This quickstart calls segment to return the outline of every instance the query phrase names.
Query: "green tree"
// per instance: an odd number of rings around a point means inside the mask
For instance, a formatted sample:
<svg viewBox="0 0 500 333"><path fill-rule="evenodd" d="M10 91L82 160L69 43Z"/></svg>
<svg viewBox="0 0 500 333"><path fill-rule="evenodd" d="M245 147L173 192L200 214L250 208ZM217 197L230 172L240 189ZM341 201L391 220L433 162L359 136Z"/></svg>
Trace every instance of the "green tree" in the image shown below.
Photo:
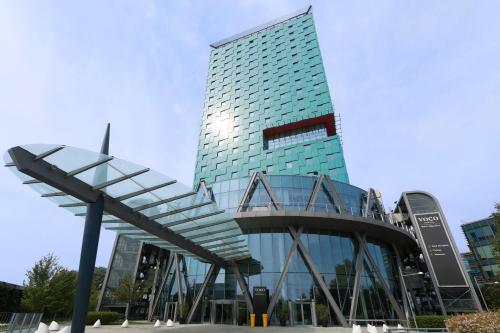
<svg viewBox="0 0 500 333"><path fill-rule="evenodd" d="M49 292L46 299L47 311L53 318L67 318L71 317L77 281L77 272L63 268L57 272L49 282Z"/></svg>
<svg viewBox="0 0 500 333"><path fill-rule="evenodd" d="M89 310L91 311L96 310L98 299L103 285L106 272L106 268L102 267L95 267L93 277L93 282L92 286L90 299L89 304Z"/></svg>
<svg viewBox="0 0 500 333"><path fill-rule="evenodd" d="M111 298L120 303L124 303L127 305L125 315L125 319L128 319L129 310L131 305L135 304L150 287L143 282L135 281L134 275L125 275L120 281L119 286L111 290L110 294Z"/></svg>
<svg viewBox="0 0 500 333"><path fill-rule="evenodd" d="M486 283L488 284L484 284L481 290L489 309L489 310L493 311L496 310L500 310L500 284L490 283Z"/></svg>
<svg viewBox="0 0 500 333"><path fill-rule="evenodd" d="M24 283L24 289L21 303L28 311L37 312L45 312L47 307L47 299L51 291L50 288L50 281L61 269L58 263L58 259L54 254L49 253L34 264L34 266L26 274L27 279Z"/></svg>

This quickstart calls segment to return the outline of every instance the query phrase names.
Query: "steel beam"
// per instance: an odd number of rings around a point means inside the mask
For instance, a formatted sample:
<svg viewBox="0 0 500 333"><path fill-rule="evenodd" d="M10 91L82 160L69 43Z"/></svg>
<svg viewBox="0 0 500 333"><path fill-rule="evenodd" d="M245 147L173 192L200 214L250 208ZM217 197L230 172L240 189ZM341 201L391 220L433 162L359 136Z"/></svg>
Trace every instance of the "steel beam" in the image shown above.
<svg viewBox="0 0 500 333"><path fill-rule="evenodd" d="M89 203L87 207L87 212L84 229L78 274L73 310L73 314L71 328L71 333L84 333L92 284L92 279L94 271L100 232L104 203L103 197L101 196L93 203Z"/></svg>
<svg viewBox="0 0 500 333"><path fill-rule="evenodd" d="M53 168L51 164L42 159L34 161L34 155L20 147L9 148L9 153L18 170L55 188L65 193L85 202L95 202L102 192L95 190L89 185L75 177L67 177L65 172L57 168ZM191 253L210 262L215 262L221 265L225 264L224 260L194 243L166 228L161 224L150 220L142 214L135 212L128 206L108 196L104 196L104 210L110 214L147 232L148 233L186 250Z"/></svg>
<svg viewBox="0 0 500 333"><path fill-rule="evenodd" d="M176 179L171 181L168 181L157 185L146 188L133 192L120 196L115 198L116 200L121 201L140 195L149 192L177 183Z"/></svg>
<svg viewBox="0 0 500 333"><path fill-rule="evenodd" d="M225 213L225 210L220 210L218 211L212 212L187 218L175 221L176 222L166 223L168 224L163 224L161 225L165 228L168 228L173 226L183 224L187 222L191 222L196 220L220 214Z"/></svg>
<svg viewBox="0 0 500 333"><path fill-rule="evenodd" d="M338 205L339 210L339 214L342 214L346 212L344 203L341 198L337 191L335 186L332 180L329 176L330 175L325 175L325 180L326 180L329 187L332 192L334 198L333 198L335 202L335 205Z"/></svg>
<svg viewBox="0 0 500 333"><path fill-rule="evenodd" d="M234 273L242 291L245 300L247 304L247 309L250 313L254 313L253 303L251 297L246 281L243 278L241 274L237 264L235 262L231 262L231 265Z"/></svg>
<svg viewBox="0 0 500 333"><path fill-rule="evenodd" d="M158 293L155 296L152 313L154 313L155 312L158 305L158 303L164 288L174 261L172 252L169 252L169 259L166 268L165 274L162 280L158 289Z"/></svg>
<svg viewBox="0 0 500 333"><path fill-rule="evenodd" d="M155 220L160 218L169 216L186 211L187 211L202 207L214 203L211 201L207 202L204 202L185 207L180 208L176 209L166 212L155 215L149 217L150 220Z"/></svg>
<svg viewBox="0 0 500 333"><path fill-rule="evenodd" d="M330 306L333 310L340 324L345 327L348 327L348 324L343 314L339 307L335 301L321 275L317 269L313 261L308 252L300 240L300 236L297 232L293 227L289 227L289 230L293 238L298 241L298 249L302 256L305 262L309 268L311 273L314 277L316 281L319 285L325 296Z"/></svg>
<svg viewBox="0 0 500 333"><path fill-rule="evenodd" d="M406 318L403 311L394 297L385 280L380 272L376 263L371 254L367 248L365 252L368 259L371 265L372 270L374 271L392 306L396 312L400 320L406 322ZM362 240L361 236L356 232L355 235L359 242L363 241Z"/></svg>
<svg viewBox="0 0 500 333"><path fill-rule="evenodd" d="M42 159L51 155L66 147L63 145L56 147L40 154L36 155L34 158L35 161L41 159Z"/></svg>
<svg viewBox="0 0 500 333"><path fill-rule="evenodd" d="M274 206L275 206L276 210L281 210L281 208L280 204L277 199L277 198L272 189L268 181L266 175L259 171L257 174L261 181L265 189L270 197L272 201Z"/></svg>
<svg viewBox="0 0 500 333"><path fill-rule="evenodd" d="M133 208L134 211L139 211L150 208L158 206L162 204L170 202L187 197L194 195L196 195L196 192L191 191L183 194L153 202L136 207Z"/></svg>
<svg viewBox="0 0 500 333"><path fill-rule="evenodd" d="M352 325L356 317L360 290L361 277L363 265L365 248L366 244L365 240L366 238L363 234L362 238L362 242L358 241L359 247L356 259L355 270L356 274L355 275L355 279L353 289L349 319L349 324Z"/></svg>
<svg viewBox="0 0 500 333"><path fill-rule="evenodd" d="M103 282L98 300L95 311L99 311L100 309L107 285L109 279L109 275L111 270L114 257L117 247L120 235L116 233L112 252L111 253L107 268Z"/></svg>
<svg viewBox="0 0 500 333"><path fill-rule="evenodd" d="M241 212L243 210L242 209L247 202L250 194L253 189L255 180L257 176L257 174L255 171L250 177L249 181L245 190L244 194L241 199L240 203L238 207L237 212Z"/></svg>
<svg viewBox="0 0 500 333"><path fill-rule="evenodd" d="M99 160L95 162L84 166L69 172L67 174L68 177L74 176L78 174L98 166L102 164L106 163L110 161L114 158L113 156L109 156L101 160Z"/></svg>
<svg viewBox="0 0 500 333"><path fill-rule="evenodd" d="M293 237L293 241L288 253L284 266L279 277L279 279L272 296L267 309L268 318L270 318L276 304L280 295L281 288L290 266L292 259L293 254L295 253L298 245L298 239ZM299 238L301 233L304 227L300 226L297 232Z"/></svg>
<svg viewBox="0 0 500 333"><path fill-rule="evenodd" d="M192 320L195 313L200 304L206 289L209 284L214 276L216 277L220 268L219 267L218 265L212 264L209 269L205 277L202 285L200 289L196 295L192 305L188 313L188 315L186 321L189 324Z"/></svg>
<svg viewBox="0 0 500 333"><path fill-rule="evenodd" d="M93 190L99 190L106 187L116 184L123 181L134 177L147 172L151 169L147 168L144 168L144 169L128 174L126 174L122 176L99 184L92 187Z"/></svg>
<svg viewBox="0 0 500 333"><path fill-rule="evenodd" d="M174 253L175 266L176 276L178 288L178 300L180 307L184 303L182 285L182 279L180 271L180 264L179 257L178 253Z"/></svg>
<svg viewBox="0 0 500 333"><path fill-rule="evenodd" d="M307 210L308 212L315 202L317 197L317 195L322 186L324 176L321 174L317 179L312 192L309 199L306 208L306 212Z"/></svg>
<svg viewBox="0 0 500 333"><path fill-rule="evenodd" d="M234 222L234 219L230 218L232 219L227 219L213 222L208 224L201 225L197 225L195 226L182 229L175 230L175 232L179 234L183 234L189 232L204 228L206 228L223 224L231 222Z"/></svg>
<svg viewBox="0 0 500 333"><path fill-rule="evenodd" d="M398 272L399 274L399 281L401 292L401 298L403 301L403 305L407 321L407 325L409 325L409 315L410 311L408 302L407 291L405 288L405 283L403 279L404 279L402 273L404 270L403 264L398 250L394 243L391 243L392 247L396 257L396 261L399 268Z"/></svg>

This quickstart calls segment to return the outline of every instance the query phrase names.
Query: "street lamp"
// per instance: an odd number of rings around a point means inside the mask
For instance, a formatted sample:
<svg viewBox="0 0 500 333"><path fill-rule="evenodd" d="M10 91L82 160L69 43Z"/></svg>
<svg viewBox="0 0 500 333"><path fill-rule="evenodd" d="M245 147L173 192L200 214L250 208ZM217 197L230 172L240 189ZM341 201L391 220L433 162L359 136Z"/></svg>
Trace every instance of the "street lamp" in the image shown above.
<svg viewBox="0 0 500 333"><path fill-rule="evenodd" d="M416 320L416 316L414 311L413 308L414 305L412 299L409 297L407 288L405 282L405 277L410 276L419 275L423 275L424 273L420 271L420 272L415 273L403 274L401 269L402 268L398 267L401 278L405 292L407 300L408 300L411 313L414 320L415 328L419 328L418 327ZM408 322L409 323L408 313L406 313Z"/></svg>

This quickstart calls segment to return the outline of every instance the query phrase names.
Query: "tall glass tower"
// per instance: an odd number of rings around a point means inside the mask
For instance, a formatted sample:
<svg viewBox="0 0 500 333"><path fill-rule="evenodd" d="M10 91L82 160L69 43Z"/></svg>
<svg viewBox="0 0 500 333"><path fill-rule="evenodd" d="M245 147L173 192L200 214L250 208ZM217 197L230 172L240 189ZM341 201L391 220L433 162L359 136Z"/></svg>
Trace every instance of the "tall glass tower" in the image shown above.
<svg viewBox="0 0 500 333"><path fill-rule="evenodd" d="M334 110L329 91L311 11L307 9L212 44L205 96L205 103L196 163L195 184L203 179L207 184L247 176L255 171L264 171L270 174L304 175L328 174L332 179L348 183L348 177L340 139L336 132Z"/></svg>

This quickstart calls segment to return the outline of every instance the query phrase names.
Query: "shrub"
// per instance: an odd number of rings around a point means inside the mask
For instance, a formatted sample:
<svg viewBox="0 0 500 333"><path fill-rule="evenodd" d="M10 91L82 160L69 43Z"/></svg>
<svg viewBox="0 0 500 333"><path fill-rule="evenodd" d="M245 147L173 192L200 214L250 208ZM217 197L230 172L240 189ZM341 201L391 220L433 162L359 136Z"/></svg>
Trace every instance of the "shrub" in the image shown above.
<svg viewBox="0 0 500 333"><path fill-rule="evenodd" d="M324 304L319 303L317 304L316 305L316 311L318 318L318 324L320 324L324 326L326 326L328 318L328 307Z"/></svg>
<svg viewBox="0 0 500 333"><path fill-rule="evenodd" d="M419 328L445 328L445 321L448 317L447 316L439 315L424 315L420 316L415 317L417 324ZM414 327L414 319L410 320L411 326Z"/></svg>
<svg viewBox="0 0 500 333"><path fill-rule="evenodd" d="M101 324L111 324L115 322L122 316L120 313L108 311L105 311L101 312L88 312L87 315L87 320L85 324L90 325L94 324L96 320L100 319L101 320Z"/></svg>
<svg viewBox="0 0 500 333"><path fill-rule="evenodd" d="M446 324L450 333L498 333L499 329L498 327L500 322L500 312L499 311L495 312L486 312L462 315L453 316L446 320Z"/></svg>

